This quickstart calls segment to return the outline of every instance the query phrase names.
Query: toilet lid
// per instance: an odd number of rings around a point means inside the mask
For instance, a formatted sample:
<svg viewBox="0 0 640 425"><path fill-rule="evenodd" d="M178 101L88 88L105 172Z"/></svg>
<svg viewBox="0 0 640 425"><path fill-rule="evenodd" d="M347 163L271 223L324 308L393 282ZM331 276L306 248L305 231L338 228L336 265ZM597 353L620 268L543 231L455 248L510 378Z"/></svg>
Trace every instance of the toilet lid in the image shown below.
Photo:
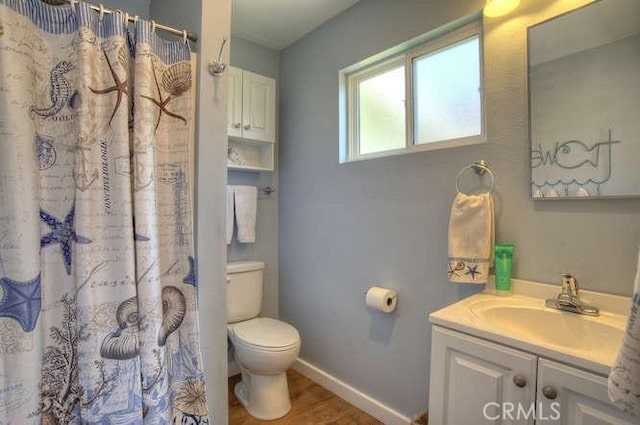
<svg viewBox="0 0 640 425"><path fill-rule="evenodd" d="M232 329L236 337L245 343L259 347L272 348L280 348L295 345L299 340L299 335L297 330L292 326L284 322L275 319L267 318L258 318L234 324Z"/></svg>

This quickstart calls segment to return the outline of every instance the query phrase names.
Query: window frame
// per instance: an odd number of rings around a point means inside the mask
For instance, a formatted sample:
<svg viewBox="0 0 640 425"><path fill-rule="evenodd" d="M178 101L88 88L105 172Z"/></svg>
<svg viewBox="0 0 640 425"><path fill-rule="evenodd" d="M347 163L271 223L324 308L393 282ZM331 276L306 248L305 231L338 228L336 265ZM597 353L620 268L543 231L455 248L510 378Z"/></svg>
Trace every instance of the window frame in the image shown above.
<svg viewBox="0 0 640 425"><path fill-rule="evenodd" d="M438 30L424 35L345 69L340 72L341 91L344 92L340 104L341 136L339 162L344 163L397 155L486 143L486 117L484 81L484 58L482 18L473 16L473 19L446 31ZM414 116L414 84L413 65L414 61L424 56L463 42L474 36L478 37L479 48L480 108L480 134L426 143L417 143L415 139ZM405 76L405 147L364 154L360 154L359 125L359 83L364 80L394 69L400 64L404 64Z"/></svg>
<svg viewBox="0 0 640 425"><path fill-rule="evenodd" d="M408 142L407 131L405 127L405 147L363 154L360 153L360 141L359 92L360 82L370 79L402 66L405 67L405 91L407 86L406 75L406 61L404 55L396 55L374 65L365 67L348 75L348 88L349 98L347 107L349 136L348 138L349 160L353 160L351 153L355 152L357 156L354 160L363 159L367 159L376 157L389 155L394 152L405 150ZM407 111L406 104L406 92L405 95L405 116Z"/></svg>

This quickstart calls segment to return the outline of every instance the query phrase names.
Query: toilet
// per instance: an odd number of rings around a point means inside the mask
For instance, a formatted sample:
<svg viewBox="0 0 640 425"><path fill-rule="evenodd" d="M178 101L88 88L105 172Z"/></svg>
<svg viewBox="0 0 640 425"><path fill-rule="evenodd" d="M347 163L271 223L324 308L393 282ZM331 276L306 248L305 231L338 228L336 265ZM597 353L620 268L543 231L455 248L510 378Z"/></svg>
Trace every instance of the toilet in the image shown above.
<svg viewBox="0 0 640 425"><path fill-rule="evenodd" d="M292 326L280 320L259 317L262 301L264 261L241 261L227 263L227 310L228 336L233 349L234 358L241 371L242 379L234 388L235 395L251 415L261 420L270 420L279 418L287 414L291 407L286 371L294 362L299 354L301 343L298 331Z"/></svg>

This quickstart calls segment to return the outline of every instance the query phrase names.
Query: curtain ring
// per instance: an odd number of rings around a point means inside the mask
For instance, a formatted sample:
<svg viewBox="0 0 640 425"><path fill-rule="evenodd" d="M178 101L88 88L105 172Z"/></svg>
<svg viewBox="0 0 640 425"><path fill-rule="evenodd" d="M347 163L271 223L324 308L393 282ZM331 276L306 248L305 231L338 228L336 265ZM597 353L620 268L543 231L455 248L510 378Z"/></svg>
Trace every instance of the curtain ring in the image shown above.
<svg viewBox="0 0 640 425"><path fill-rule="evenodd" d="M186 44L188 39L187 37L187 33L186 29L182 31L182 36L184 44L185 42Z"/></svg>
<svg viewBox="0 0 640 425"><path fill-rule="evenodd" d="M133 21L134 25L137 24L138 20L139 20L139 16L137 15L136 14L133 18Z"/></svg>
<svg viewBox="0 0 640 425"><path fill-rule="evenodd" d="M104 6L101 2L99 5L99 15L101 21L104 18L105 10Z"/></svg>
<svg viewBox="0 0 640 425"><path fill-rule="evenodd" d="M74 10L75 12L76 6L78 4L78 0L69 0L70 5L73 11Z"/></svg>
<svg viewBox="0 0 640 425"><path fill-rule="evenodd" d="M156 22L153 20L151 20L151 32L154 33L155 33L156 29Z"/></svg>
<svg viewBox="0 0 640 425"><path fill-rule="evenodd" d="M118 15L122 15L124 18L124 27L126 28L128 24L128 13L120 9L115 9L115 14Z"/></svg>

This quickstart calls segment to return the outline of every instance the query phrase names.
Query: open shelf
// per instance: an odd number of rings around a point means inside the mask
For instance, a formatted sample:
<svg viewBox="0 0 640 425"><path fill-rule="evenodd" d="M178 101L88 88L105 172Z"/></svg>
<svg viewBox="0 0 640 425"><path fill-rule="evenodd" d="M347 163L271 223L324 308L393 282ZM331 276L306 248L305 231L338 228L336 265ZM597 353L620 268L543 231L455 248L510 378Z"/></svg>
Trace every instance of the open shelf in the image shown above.
<svg viewBox="0 0 640 425"><path fill-rule="evenodd" d="M253 141L244 139L229 138L229 149L238 152L244 159L244 164L234 164L228 163L227 169L232 170L257 171L274 171L274 143Z"/></svg>

